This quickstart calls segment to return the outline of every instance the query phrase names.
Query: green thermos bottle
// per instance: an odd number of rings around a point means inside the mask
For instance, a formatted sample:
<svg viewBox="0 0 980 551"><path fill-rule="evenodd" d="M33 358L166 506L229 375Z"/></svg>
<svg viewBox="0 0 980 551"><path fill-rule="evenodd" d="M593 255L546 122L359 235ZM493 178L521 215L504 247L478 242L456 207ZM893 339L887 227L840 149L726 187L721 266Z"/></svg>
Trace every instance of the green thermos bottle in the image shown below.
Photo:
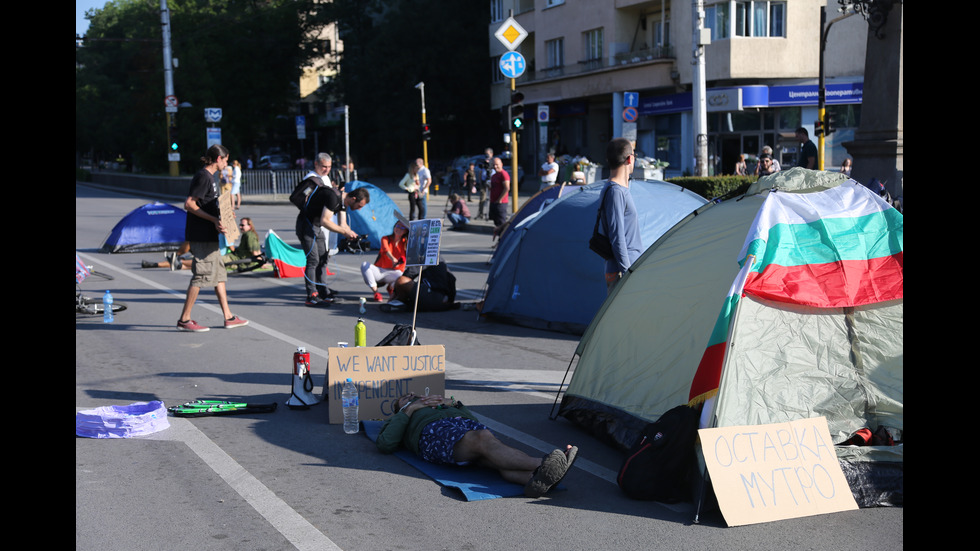
<svg viewBox="0 0 980 551"><path fill-rule="evenodd" d="M362 347L366 346L366 327L362 319L359 318L355 326L354 337L355 347Z"/></svg>

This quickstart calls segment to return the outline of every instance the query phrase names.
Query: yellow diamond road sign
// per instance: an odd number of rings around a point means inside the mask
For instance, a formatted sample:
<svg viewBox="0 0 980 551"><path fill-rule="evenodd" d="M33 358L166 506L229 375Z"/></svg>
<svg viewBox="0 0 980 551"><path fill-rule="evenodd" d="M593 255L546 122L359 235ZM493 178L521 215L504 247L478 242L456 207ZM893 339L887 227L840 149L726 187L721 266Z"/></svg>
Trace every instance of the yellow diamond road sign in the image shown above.
<svg viewBox="0 0 980 551"><path fill-rule="evenodd" d="M495 33L496 38L509 50L514 51L529 34L513 17L509 17Z"/></svg>

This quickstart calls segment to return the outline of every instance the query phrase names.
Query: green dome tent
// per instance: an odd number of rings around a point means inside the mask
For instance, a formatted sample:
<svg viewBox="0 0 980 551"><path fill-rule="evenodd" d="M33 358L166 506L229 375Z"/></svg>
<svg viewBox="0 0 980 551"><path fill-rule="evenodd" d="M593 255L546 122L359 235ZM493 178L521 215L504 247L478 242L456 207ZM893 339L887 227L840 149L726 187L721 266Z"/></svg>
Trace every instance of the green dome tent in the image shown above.
<svg viewBox="0 0 980 551"><path fill-rule="evenodd" d="M703 426L753 425L825 416L836 444L863 427L903 430L903 216L868 189L840 175L795 168L760 180L752 195L702 207L697 214L679 223L643 254L596 315L576 349L578 361L558 413L614 446L629 449L644 426L677 405L706 403ZM837 448L841 462L889 462L901 469L901 445L883 449Z"/></svg>

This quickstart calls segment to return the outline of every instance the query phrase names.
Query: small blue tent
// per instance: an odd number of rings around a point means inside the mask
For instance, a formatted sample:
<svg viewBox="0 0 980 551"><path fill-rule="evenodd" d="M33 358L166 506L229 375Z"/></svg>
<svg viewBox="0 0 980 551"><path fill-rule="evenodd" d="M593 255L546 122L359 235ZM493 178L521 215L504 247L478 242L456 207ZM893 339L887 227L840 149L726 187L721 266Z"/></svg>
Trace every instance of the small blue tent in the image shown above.
<svg viewBox="0 0 980 551"><path fill-rule="evenodd" d="M186 212L182 209L166 203L154 202L142 206L130 212L119 221L111 231L102 246L99 252L110 253L121 253L167 251L176 251L185 241Z"/></svg>
<svg viewBox="0 0 980 551"><path fill-rule="evenodd" d="M565 193L569 193L574 189L581 186L577 184L556 184L539 191L528 199L520 208L508 221L500 234L499 241L502 243L509 238L515 228L521 225L526 218L536 216L552 203Z"/></svg>
<svg viewBox="0 0 980 551"><path fill-rule="evenodd" d="M587 246L594 228L604 182L565 189L562 195L534 216L526 218L513 227L511 234L500 241L489 273L482 313L491 318L531 327L582 334L606 298L604 275L604 261ZM665 182L633 180L630 185L630 191L637 208L643 245L649 247L680 220L708 201L689 190Z"/></svg>
<svg viewBox="0 0 980 551"><path fill-rule="evenodd" d="M370 201L364 208L354 211L348 211L348 223L353 231L361 235L368 235L373 250L381 249L381 238L392 233L395 224L397 220L395 212L402 213L391 198L381 189L367 182L356 180L347 184L346 188L348 192L361 187L368 189L370 196Z"/></svg>

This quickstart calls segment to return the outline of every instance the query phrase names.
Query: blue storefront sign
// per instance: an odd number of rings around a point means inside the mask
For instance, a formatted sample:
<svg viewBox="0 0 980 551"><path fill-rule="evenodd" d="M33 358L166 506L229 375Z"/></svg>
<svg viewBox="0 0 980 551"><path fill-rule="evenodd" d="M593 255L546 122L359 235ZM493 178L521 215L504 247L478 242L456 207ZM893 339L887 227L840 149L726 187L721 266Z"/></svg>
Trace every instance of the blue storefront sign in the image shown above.
<svg viewBox="0 0 980 551"><path fill-rule="evenodd" d="M742 86L742 107L761 108L787 106L817 106L819 89L817 85L793 85L791 86ZM648 97L641 97L639 103L639 115L659 115L690 111L693 107L692 93L682 93ZM832 84L826 86L826 105L860 104L863 96L863 82Z"/></svg>
<svg viewBox="0 0 980 551"><path fill-rule="evenodd" d="M819 87L815 85L795 85L791 86L769 86L769 107L784 106L816 106L819 102ZM832 84L826 85L826 105L860 104L863 96L863 82L853 82L855 83Z"/></svg>

